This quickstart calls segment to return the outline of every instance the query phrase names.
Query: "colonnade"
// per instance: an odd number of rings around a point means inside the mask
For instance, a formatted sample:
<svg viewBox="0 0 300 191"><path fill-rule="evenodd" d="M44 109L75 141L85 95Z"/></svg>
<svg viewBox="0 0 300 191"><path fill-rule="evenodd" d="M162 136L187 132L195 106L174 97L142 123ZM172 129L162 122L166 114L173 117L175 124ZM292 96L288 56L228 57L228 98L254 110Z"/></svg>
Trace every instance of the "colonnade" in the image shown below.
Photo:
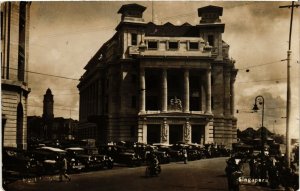
<svg viewBox="0 0 300 191"><path fill-rule="evenodd" d="M185 68L183 72L183 78L184 76L183 82L184 86L183 93L184 91L183 100L183 112L188 113L190 112L190 80L189 76L190 72L188 68ZM140 106L139 111L141 113L145 113L146 111L146 87L145 68L141 66L140 70L139 77L140 86L139 84L140 93L139 106ZM168 110L168 82L167 77L168 73L166 68L162 68L162 73L161 87L162 91L161 98L161 112L167 112ZM207 114L211 114L211 69L209 68L210 69L206 69L206 80L205 89L206 89L205 93L206 97L206 109L205 113Z"/></svg>

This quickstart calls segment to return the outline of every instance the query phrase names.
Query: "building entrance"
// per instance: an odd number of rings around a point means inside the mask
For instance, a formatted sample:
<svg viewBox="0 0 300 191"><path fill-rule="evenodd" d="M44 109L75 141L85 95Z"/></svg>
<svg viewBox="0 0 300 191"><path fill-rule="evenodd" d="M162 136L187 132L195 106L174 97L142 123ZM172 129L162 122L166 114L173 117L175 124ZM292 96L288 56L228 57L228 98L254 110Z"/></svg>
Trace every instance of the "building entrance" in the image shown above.
<svg viewBox="0 0 300 191"><path fill-rule="evenodd" d="M203 125L192 125L192 143L194 143L203 144L204 142L204 132L205 126Z"/></svg>
<svg viewBox="0 0 300 191"><path fill-rule="evenodd" d="M169 142L170 144L174 144L180 141L183 141L183 125L169 125Z"/></svg>
<svg viewBox="0 0 300 191"><path fill-rule="evenodd" d="M147 127L147 144L158 143L160 142L161 132L160 133L161 129L161 128L159 124L148 124Z"/></svg>

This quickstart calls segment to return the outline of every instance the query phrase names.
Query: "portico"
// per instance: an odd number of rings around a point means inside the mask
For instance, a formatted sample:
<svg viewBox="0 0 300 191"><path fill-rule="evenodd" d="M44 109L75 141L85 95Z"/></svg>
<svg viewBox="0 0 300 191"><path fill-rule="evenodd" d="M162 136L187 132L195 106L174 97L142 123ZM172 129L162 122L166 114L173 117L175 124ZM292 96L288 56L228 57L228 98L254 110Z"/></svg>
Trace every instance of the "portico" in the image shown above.
<svg viewBox="0 0 300 191"><path fill-rule="evenodd" d="M140 63L139 76L140 82L139 86L140 92L139 106L140 104L139 117L139 133L140 131L139 141L148 143L150 142L175 143L179 141L190 143L195 142L204 144L213 141L209 131L210 122L212 118L211 107L211 69L210 65L199 61L192 61L188 63L184 60L182 67L178 62L172 66L172 62L166 59L162 62L156 61L154 63L152 58L150 63L147 59ZM197 67L195 67L195 62L198 62Z"/></svg>

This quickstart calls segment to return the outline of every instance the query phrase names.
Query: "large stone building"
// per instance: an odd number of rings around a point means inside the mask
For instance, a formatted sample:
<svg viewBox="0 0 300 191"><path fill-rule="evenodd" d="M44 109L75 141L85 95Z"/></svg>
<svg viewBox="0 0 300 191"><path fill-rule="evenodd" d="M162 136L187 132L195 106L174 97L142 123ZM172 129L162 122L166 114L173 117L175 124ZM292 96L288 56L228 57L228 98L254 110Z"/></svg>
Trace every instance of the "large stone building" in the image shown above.
<svg viewBox="0 0 300 191"><path fill-rule="evenodd" d="M27 98L30 91L28 87L28 77L26 72L28 65L28 55L29 33L29 20L30 2L3 2L1 5L1 88L2 122L2 142L4 147L17 147L25 150L27 146Z"/></svg>
<svg viewBox="0 0 300 191"><path fill-rule="evenodd" d="M79 133L86 138L94 138L101 142L127 140L148 143L158 142L171 144L180 141L198 143L213 143L229 145L236 140L236 119L234 115L234 83L237 72L234 66L234 61L228 57L229 45L222 40L222 36L225 26L220 19L223 12L223 7L209 6L198 9L198 15L201 19L198 25L193 26L188 23L178 26L168 23L161 25L143 21L143 13L146 8L137 4L128 4L122 6L118 12L121 16L121 21L116 28L115 35L101 47L84 68L86 71L81 78L78 87L80 94L80 118Z"/></svg>

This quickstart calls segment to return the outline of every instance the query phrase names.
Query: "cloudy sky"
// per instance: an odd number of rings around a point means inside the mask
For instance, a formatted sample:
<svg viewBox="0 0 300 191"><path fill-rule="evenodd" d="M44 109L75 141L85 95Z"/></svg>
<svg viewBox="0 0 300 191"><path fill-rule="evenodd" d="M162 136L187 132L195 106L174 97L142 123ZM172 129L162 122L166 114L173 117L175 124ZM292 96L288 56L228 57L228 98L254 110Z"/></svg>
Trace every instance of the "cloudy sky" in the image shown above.
<svg viewBox="0 0 300 191"><path fill-rule="evenodd" d="M170 1L160 2L139 1L138 3L148 8L144 13L144 21L153 21L157 24L163 24L169 22L178 25L188 22L193 25L198 24L200 19L197 15L197 8L209 5L222 6L223 10L222 20L225 24L225 31L222 39L230 45L230 57L236 60L236 68L239 69L235 86L235 107L239 112L235 114L238 119L238 128L243 129L250 127L257 129L261 124L261 112L255 113L251 112L256 96L261 95L265 98L265 110L264 125L276 133L285 133L286 99L286 61L281 61L287 57L290 16L290 9L280 9L279 5L288 5L292 2L241 2L184 1L174 2ZM117 13L122 4L133 3L128 1L116 2L89 2L85 1L53 2L42 2L32 1L31 8L29 58L29 71L67 77L72 79L65 79L29 73L29 84L31 91L28 101L28 115L42 116L43 95L49 87L54 95L54 116L78 119L79 115L79 98L77 86L79 77L85 72L83 68L100 47L115 33L115 28L120 21L120 17ZM299 137L299 73L300 69L299 58L299 10L296 10L294 15L292 45L291 75L292 97L292 114L291 119L292 137Z"/></svg>

